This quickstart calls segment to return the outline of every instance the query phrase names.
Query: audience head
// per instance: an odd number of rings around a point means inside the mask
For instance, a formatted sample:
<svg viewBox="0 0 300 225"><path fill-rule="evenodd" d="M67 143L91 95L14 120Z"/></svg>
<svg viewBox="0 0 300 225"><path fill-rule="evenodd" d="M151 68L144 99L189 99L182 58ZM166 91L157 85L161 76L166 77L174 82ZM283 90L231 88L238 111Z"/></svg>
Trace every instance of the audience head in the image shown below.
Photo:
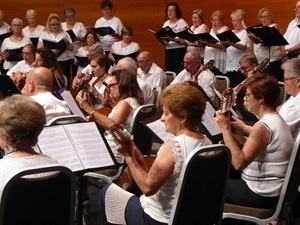
<svg viewBox="0 0 300 225"><path fill-rule="evenodd" d="M57 33L58 33L62 31L61 23L61 19L60 18L57 14L51 13L48 18L46 23L45 30L48 33L52 33L50 32Z"/></svg>
<svg viewBox="0 0 300 225"><path fill-rule="evenodd" d="M267 26L274 22L274 15L272 11L269 7L265 7L261 9L260 9L258 13L258 17L259 21L261 21L264 26Z"/></svg>
<svg viewBox="0 0 300 225"><path fill-rule="evenodd" d="M166 14L170 19L173 18L180 18L182 17L182 13L180 8L178 4L175 2L169 2L166 7Z"/></svg>
<svg viewBox="0 0 300 225"><path fill-rule="evenodd" d="M293 58L286 61L281 67L284 71L284 77L283 79L285 84L286 90L288 94L295 97L300 91L300 59L298 56L297 58Z"/></svg>
<svg viewBox="0 0 300 225"><path fill-rule="evenodd" d="M28 22L29 26L35 26L36 24L36 18L37 14L36 10L32 9L28 9L26 12L26 18Z"/></svg>
<svg viewBox="0 0 300 225"><path fill-rule="evenodd" d="M114 70L112 74L112 79L109 85L109 87L111 90L115 99L120 100L125 99L129 97L133 97L136 98L139 104L143 104L144 102L142 93L140 88L137 82L136 75L133 74L126 70Z"/></svg>
<svg viewBox="0 0 300 225"><path fill-rule="evenodd" d="M280 88L278 82L278 80L272 75L263 74L261 75L253 76L249 78L248 79L245 83L246 91L244 99L246 104L249 111L253 113L254 112L251 108L252 103L251 105L252 100L258 101L263 105L270 108L275 109L277 103L276 101L278 98L280 94Z"/></svg>
<svg viewBox="0 0 300 225"><path fill-rule="evenodd" d="M66 18L66 23L71 24L69 25L74 25L75 23L75 10L73 8L69 7L65 9L64 12L65 20Z"/></svg>
<svg viewBox="0 0 300 225"><path fill-rule="evenodd" d="M37 60L35 61L36 67L45 67L49 69L53 69L58 70L60 74L63 74L60 64L58 63L56 55L50 50L46 48L40 48L36 50L35 59Z"/></svg>
<svg viewBox="0 0 300 225"><path fill-rule="evenodd" d="M191 130L195 130L196 126L200 124L206 107L206 101L201 92L198 88L192 85L184 83L177 84L171 85L165 89L160 98L159 102L163 109L164 113L163 115L167 112L171 114L176 118L181 121L182 125L186 128ZM162 116L162 120L166 123L166 131L173 133L172 130L169 130L169 127L165 118L163 118L168 116L166 115Z"/></svg>
<svg viewBox="0 0 300 225"><path fill-rule="evenodd" d="M144 51L140 53L137 58L137 63L138 65L141 69L143 71L146 73L150 70L151 67L153 62L151 53L147 51Z"/></svg>
<svg viewBox="0 0 300 225"><path fill-rule="evenodd" d="M125 57L125 58L120 59L117 64L116 66L116 70L126 70L134 75L137 75L137 70L138 68L136 63L133 59L129 57Z"/></svg>
<svg viewBox="0 0 300 225"><path fill-rule="evenodd" d="M39 68L35 68L28 73L26 77L25 84L22 90L22 94L29 96L33 96L39 93L46 92L51 92L53 87L53 84L54 80L52 72L48 69L44 67L37 67Z"/></svg>
<svg viewBox="0 0 300 225"><path fill-rule="evenodd" d="M240 66L240 70L243 74L246 78L247 77L249 72L254 70L257 65L258 65L258 61L256 57L253 53L249 53L244 55L243 55L239 62Z"/></svg>
<svg viewBox="0 0 300 225"><path fill-rule="evenodd" d="M198 71L201 66L201 57L200 53L196 49L192 49L187 52L186 53L183 59L184 68L189 72L189 73L194 74Z"/></svg>
<svg viewBox="0 0 300 225"><path fill-rule="evenodd" d="M39 135L43 129L46 122L46 118L44 109L41 105L30 98L26 96L17 94L6 98L0 101L0 136L1 148L4 150L12 149L21 150L27 150L36 145Z"/></svg>
<svg viewBox="0 0 300 225"><path fill-rule="evenodd" d="M192 14L192 19L193 25L197 27L203 23L204 21L204 13L201 9L197 9L193 11Z"/></svg>
<svg viewBox="0 0 300 225"><path fill-rule="evenodd" d="M16 33L21 34L22 32L23 25L23 21L19 18L14 18L11 23L11 28L13 33Z"/></svg>
<svg viewBox="0 0 300 225"><path fill-rule="evenodd" d="M110 61L108 57L104 54L94 54L90 59L90 67L91 65L93 75L97 77L100 76L101 76L106 73L108 73L108 71L110 67Z"/></svg>
<svg viewBox="0 0 300 225"><path fill-rule="evenodd" d="M35 57L36 49L34 45L32 44L29 44L25 45L22 49L22 55L25 62L30 65L35 62Z"/></svg>

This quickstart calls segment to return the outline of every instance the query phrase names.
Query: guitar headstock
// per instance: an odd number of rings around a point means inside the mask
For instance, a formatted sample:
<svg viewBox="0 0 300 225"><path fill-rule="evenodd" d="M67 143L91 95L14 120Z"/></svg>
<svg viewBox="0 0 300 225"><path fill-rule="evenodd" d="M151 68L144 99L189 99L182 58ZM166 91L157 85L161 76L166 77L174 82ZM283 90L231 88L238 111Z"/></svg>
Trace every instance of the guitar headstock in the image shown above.
<svg viewBox="0 0 300 225"><path fill-rule="evenodd" d="M133 139L131 134L129 132L123 125L119 124L116 124L111 127L110 127L109 131L113 136L118 143L124 143L128 142Z"/></svg>
<svg viewBox="0 0 300 225"><path fill-rule="evenodd" d="M233 90L232 88L227 88L223 91L222 96L220 108L221 112L224 113L228 112L232 106L234 106L236 103L236 95Z"/></svg>
<svg viewBox="0 0 300 225"><path fill-rule="evenodd" d="M257 71L261 72L268 66L269 62L269 58L266 58L255 67L254 72Z"/></svg>
<svg viewBox="0 0 300 225"><path fill-rule="evenodd" d="M207 70L212 68L215 62L216 61L212 59L210 60L202 66L201 72L202 71Z"/></svg>

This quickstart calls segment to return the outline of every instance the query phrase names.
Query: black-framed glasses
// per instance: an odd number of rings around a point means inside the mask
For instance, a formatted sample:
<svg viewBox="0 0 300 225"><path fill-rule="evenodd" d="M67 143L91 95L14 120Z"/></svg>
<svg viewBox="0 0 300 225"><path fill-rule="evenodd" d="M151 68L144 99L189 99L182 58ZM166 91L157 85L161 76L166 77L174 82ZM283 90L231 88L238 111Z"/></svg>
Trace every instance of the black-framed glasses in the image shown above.
<svg viewBox="0 0 300 225"><path fill-rule="evenodd" d="M248 98L252 95L254 94L247 92L245 94L246 99L247 98Z"/></svg>

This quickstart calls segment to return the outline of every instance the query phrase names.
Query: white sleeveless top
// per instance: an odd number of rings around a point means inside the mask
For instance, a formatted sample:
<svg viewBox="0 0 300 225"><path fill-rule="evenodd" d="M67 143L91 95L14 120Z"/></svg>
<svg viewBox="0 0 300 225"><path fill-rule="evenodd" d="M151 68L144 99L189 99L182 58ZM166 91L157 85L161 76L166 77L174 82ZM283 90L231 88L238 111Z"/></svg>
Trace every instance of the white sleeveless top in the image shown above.
<svg viewBox="0 0 300 225"><path fill-rule="evenodd" d="M202 140L201 140L184 135L180 135L172 139L172 149L174 157L175 166L174 167L173 173L164 184L154 195L147 197L143 194L140 198L141 204L145 212L154 219L160 222L164 223L168 223L169 221L178 182L183 163L189 153L198 148L204 146L212 144L210 140L206 137Z"/></svg>
<svg viewBox="0 0 300 225"><path fill-rule="evenodd" d="M260 195L267 197L272 197L279 196L282 185L284 180L290 157L294 143L290 130L288 126L281 116L277 113L271 113L266 115L256 123L258 124L262 124L269 130L270 134L270 139L266 149L259 154L255 160L251 163L244 169L242 174L242 178L247 184L250 189L254 192Z"/></svg>

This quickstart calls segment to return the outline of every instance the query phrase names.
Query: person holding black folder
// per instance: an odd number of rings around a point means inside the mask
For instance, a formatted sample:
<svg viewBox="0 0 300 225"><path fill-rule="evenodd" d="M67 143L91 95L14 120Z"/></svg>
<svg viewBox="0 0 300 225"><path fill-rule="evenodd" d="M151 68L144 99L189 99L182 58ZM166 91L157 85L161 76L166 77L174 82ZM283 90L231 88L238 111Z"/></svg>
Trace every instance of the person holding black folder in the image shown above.
<svg viewBox="0 0 300 225"><path fill-rule="evenodd" d="M250 39L254 42L254 53L256 56L259 63L263 61L264 59L269 58L269 65L262 71L265 73L275 75L275 76L279 81L283 81L283 72L281 68L282 60L282 55L284 55L284 47L278 45L274 46L273 44L271 45L266 46L265 43L260 43L262 42L253 32L252 34L250 29L250 33L248 30L248 35ZM275 23L274 22L274 17L273 13L269 7L265 7L261 9L260 9L258 13L258 18L262 24L261 28L268 27L272 27L276 29L280 32L280 30L279 26ZM276 42L276 36L274 35L266 36L266 38L272 39ZM255 27L252 29L259 30L260 28L255 29Z"/></svg>
<svg viewBox="0 0 300 225"><path fill-rule="evenodd" d="M64 14L66 21L61 23L62 29L67 32L70 36L73 42L74 49L73 50L68 52L69 54L69 60L72 74L73 78L77 73L78 67L75 63L74 65L75 58L74 54L77 52L80 47L82 47L82 42L84 41L84 37L86 33L86 30L84 26L81 22L77 22L75 18L75 11L74 9L69 7L64 10Z"/></svg>
<svg viewBox="0 0 300 225"><path fill-rule="evenodd" d="M114 31L114 33L102 36L100 36L100 42L106 54L108 55L111 50L111 45L112 47L113 43L118 41L122 38L121 36L121 32L123 25L120 19L112 14L113 5L111 1L109 0L103 0L100 4L101 9L103 16L104 17L99 18L95 23L95 28L102 27L111 27Z"/></svg>
<svg viewBox="0 0 300 225"><path fill-rule="evenodd" d="M0 48L4 39L12 34L10 31L11 28L9 24L3 21L4 17L2 10L0 10ZM4 74L3 67L3 61L0 55L0 71L3 75Z"/></svg>
<svg viewBox="0 0 300 225"><path fill-rule="evenodd" d="M39 38L42 32L44 31L45 27L37 23L37 14L36 10L32 9L28 9L26 12L26 18L28 22L28 26L24 27L22 30L24 36L30 38L35 47L37 47L38 41Z"/></svg>
<svg viewBox="0 0 300 225"><path fill-rule="evenodd" d="M223 23L224 19L223 14L220 10L217 10L212 13L210 18L212 25L212 27L209 33L213 37L219 41L219 42L215 43L207 43L205 48L204 59L204 64L208 62L209 60L214 59L215 61L214 66L211 71L216 75L224 74L225 73L226 65L226 48L221 44L216 34L218 34L226 31L230 29L228 26L223 25Z"/></svg>
<svg viewBox="0 0 300 225"><path fill-rule="evenodd" d="M28 38L23 36L22 32L23 22L22 20L18 18L14 18L11 23L12 35L9 37L5 38L1 46L1 50L0 52L7 51L8 53L7 57L5 57L5 60L3 64L3 68L5 73L20 61L23 59L22 56L22 47L26 45L27 44L32 44L31 40Z"/></svg>
<svg viewBox="0 0 300 225"><path fill-rule="evenodd" d="M226 75L230 80L230 87L234 87L240 83L245 79L244 75L239 71L239 61L243 55L250 52L251 42L250 38L249 38L245 29L244 18L245 20L245 12L241 9L236 9L231 15L232 23L234 28L232 32L226 31L229 35L225 38L226 42L221 40L221 36L224 32L218 35L219 38L222 42L221 42L226 48L227 61L226 62Z"/></svg>
<svg viewBox="0 0 300 225"><path fill-rule="evenodd" d="M116 65L118 61L119 60L127 56L132 58L135 59L139 54L140 47L138 43L132 41L133 30L132 27L128 26L124 26L121 31L122 40L118 42L115 42L111 47L111 51L108 56L111 61Z"/></svg>
<svg viewBox="0 0 300 225"><path fill-rule="evenodd" d="M207 33L209 32L209 28L204 24L204 12L200 9L195 9L192 13L192 21L193 25L189 28L192 32L194 34ZM187 40L186 39L183 43L187 45L187 51L192 49L196 49L198 50L203 60L204 56L205 46L201 44L202 43L198 40L192 43Z"/></svg>
<svg viewBox="0 0 300 225"><path fill-rule="evenodd" d="M300 29L298 25L299 25L300 15L300 1L297 1L296 5L295 6L295 17L289 24L284 35L284 37L287 41L289 44L285 46L285 53L283 61L284 60L285 61L290 58L298 57L298 56L300 53Z"/></svg>
<svg viewBox="0 0 300 225"><path fill-rule="evenodd" d="M183 67L182 63L184 55L186 51L186 46L182 44L179 38L172 38L169 36L165 36L167 37L162 37L158 38L162 44L164 44L166 48L165 53L165 70L168 71L174 71L177 75L182 69L183 71ZM189 27L185 20L180 17L182 17L182 13L179 6L176 2L171 2L167 4L166 11L166 15L167 15L169 19L163 24L163 28L169 26L173 31L175 33L185 30Z"/></svg>
<svg viewBox="0 0 300 225"><path fill-rule="evenodd" d="M68 52L67 50L72 51L74 47L73 42L70 36L67 32L62 29L60 17L57 14L51 13L48 18L46 25L45 31L40 36L38 44L38 48L42 48L45 47L51 50L55 54L60 65L63 71L63 74L67 77L69 85L70 83L70 66Z"/></svg>

